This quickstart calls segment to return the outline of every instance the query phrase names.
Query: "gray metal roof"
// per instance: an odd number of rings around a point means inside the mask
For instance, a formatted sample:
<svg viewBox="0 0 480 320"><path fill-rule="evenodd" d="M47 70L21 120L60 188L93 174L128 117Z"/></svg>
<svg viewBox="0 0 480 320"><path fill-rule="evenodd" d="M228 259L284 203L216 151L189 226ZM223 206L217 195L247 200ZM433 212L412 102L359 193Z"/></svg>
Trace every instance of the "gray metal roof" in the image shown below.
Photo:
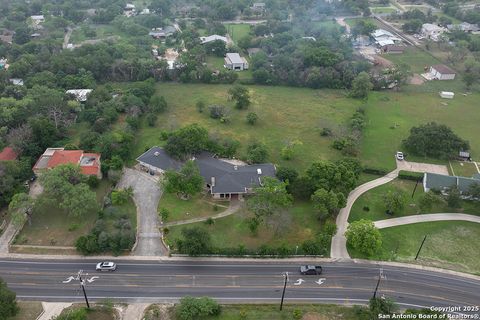
<svg viewBox="0 0 480 320"><path fill-rule="evenodd" d="M427 173L425 174L426 180L426 187L430 189L434 189L441 190L446 188L450 188L456 186L457 182L457 181L456 177L452 176L445 175L432 173Z"/></svg>
<svg viewBox="0 0 480 320"><path fill-rule="evenodd" d="M472 178L466 177L450 176L432 173L426 173L425 176L426 179L425 184L427 188L440 190L447 189L454 187L457 187L459 191L463 193L468 192L471 185L476 183L480 183L480 179L476 178L476 175Z"/></svg>
<svg viewBox="0 0 480 320"><path fill-rule="evenodd" d="M245 62L243 60L238 53L227 53L226 56L230 61L233 64L241 64Z"/></svg>
<svg viewBox="0 0 480 320"><path fill-rule="evenodd" d="M167 154L163 148L157 147L153 147L137 158L137 161L142 162L157 168L164 170L178 170L182 167L183 163L172 158Z"/></svg>

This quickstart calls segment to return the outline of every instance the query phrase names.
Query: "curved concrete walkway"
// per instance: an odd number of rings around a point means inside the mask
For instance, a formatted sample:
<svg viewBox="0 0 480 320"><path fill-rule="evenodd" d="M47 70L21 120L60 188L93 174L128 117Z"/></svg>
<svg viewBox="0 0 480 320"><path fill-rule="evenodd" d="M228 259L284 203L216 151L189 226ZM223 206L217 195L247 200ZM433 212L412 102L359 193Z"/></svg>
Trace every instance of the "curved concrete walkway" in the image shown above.
<svg viewBox="0 0 480 320"><path fill-rule="evenodd" d="M331 258L342 259L350 259L346 246L345 232L348 226L348 220L349 214L354 203L362 194L376 187L390 182L398 177L399 169L397 168L383 177L373 180L361 185L352 191L350 193L347 199L347 205L341 209L336 219L337 231L336 235L332 238L331 247Z"/></svg>
<svg viewBox="0 0 480 320"><path fill-rule="evenodd" d="M471 215L467 214L455 213L437 213L435 214L424 214L408 216L401 217L376 221L374 222L376 227L380 229L410 224L426 222L445 221L449 221L453 220L458 221L467 221L471 222L480 223L480 216Z"/></svg>
<svg viewBox="0 0 480 320"><path fill-rule="evenodd" d="M237 199L232 197L229 207L224 211L218 214L211 216L195 218L184 220L169 222L162 225L163 227L167 227L181 225L188 224L205 221L209 219L210 218L215 220L216 219L222 218L230 215L235 213L239 210L241 206L241 202Z"/></svg>

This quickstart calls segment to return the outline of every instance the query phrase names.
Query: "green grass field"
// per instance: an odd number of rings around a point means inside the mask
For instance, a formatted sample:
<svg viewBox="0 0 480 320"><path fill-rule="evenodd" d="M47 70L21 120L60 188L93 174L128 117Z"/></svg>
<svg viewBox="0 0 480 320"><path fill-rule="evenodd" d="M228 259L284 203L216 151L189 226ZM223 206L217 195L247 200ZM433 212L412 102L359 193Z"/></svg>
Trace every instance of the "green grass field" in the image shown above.
<svg viewBox="0 0 480 320"><path fill-rule="evenodd" d="M366 108L368 122L362 142L360 160L370 166L391 169L395 167L394 154L397 150L401 150L401 141L408 137L410 128L433 121L449 126L456 134L470 142L472 156L480 154L480 141L477 136L480 114L476 107L480 94L474 94L466 96L458 95L445 106L437 93L429 93L375 92L370 95ZM409 155L408 160L413 161L448 164L446 162Z"/></svg>
<svg viewBox="0 0 480 320"><path fill-rule="evenodd" d="M291 305L287 303L283 306L283 311L279 311L278 305L263 305L255 304L254 306L250 305L228 305L222 306L222 313L218 316L205 318L205 320L282 320L288 320L299 319L294 317L294 310L299 310L301 315L304 316L300 319L323 320L334 320L338 319L349 320L354 320L358 319L353 308L344 306L316 304L318 305L300 305L302 304ZM240 317L240 314L244 314L244 317Z"/></svg>
<svg viewBox="0 0 480 320"><path fill-rule="evenodd" d="M397 9L393 7L370 7L370 11L371 9L372 13L379 14L389 14L394 12L398 10Z"/></svg>
<svg viewBox="0 0 480 320"><path fill-rule="evenodd" d="M271 246L278 246L284 244L289 248L294 248L305 240L312 239L320 231L321 223L317 220L315 212L311 203L300 202L291 207L287 211L278 213L271 217L268 222L268 226L264 224L260 225L258 229L257 235L252 235L248 227L247 219L253 215L245 210L241 210L237 213L221 219L217 219L213 225L208 226L204 222L183 226L171 227L167 237L169 243L174 244L176 239L181 238L181 230L186 227L199 226L208 230L211 236L213 246L219 248L235 248L242 244L248 249L254 249L264 244Z"/></svg>
<svg viewBox="0 0 480 320"><path fill-rule="evenodd" d="M88 212L85 216L76 218L70 217L62 210L53 204L47 204L36 209L32 217L31 225L27 222L16 238L15 244L37 245L48 246L56 245L59 246L73 246L76 240L79 236L87 234L93 226L97 218L97 211ZM110 183L104 179L100 184L96 191L97 195L97 201L101 204L104 196L109 188Z"/></svg>
<svg viewBox="0 0 480 320"><path fill-rule="evenodd" d="M229 202L225 201L212 201L210 196L204 194L200 194L191 198L188 200L180 200L175 194L163 193L163 194L158 206L158 212L163 208L168 210L169 214L168 219L164 222L167 222L190 219L200 217L205 217L214 215L220 213L228 208Z"/></svg>
<svg viewBox="0 0 480 320"><path fill-rule="evenodd" d="M476 215L480 215L480 202L472 201L462 201L462 208L457 209L448 207L446 203L439 203L433 206L429 212L420 212L419 205L419 201L424 192L421 182L418 186L413 198L411 196L415 187L415 182L407 180L396 179L396 180L370 190L359 197L352 207L349 219L350 222L362 219L366 219L374 221L424 213L438 213L455 212L472 214ZM383 196L387 191L401 191L405 194L407 201L405 208L402 212L398 212L392 215L386 215ZM368 207L369 211L364 210L364 207Z"/></svg>
<svg viewBox="0 0 480 320"><path fill-rule="evenodd" d="M250 25L246 24L227 24L226 26L228 34L229 34L234 42L237 43L238 40L246 36L250 33L251 28Z"/></svg>
<svg viewBox="0 0 480 320"><path fill-rule="evenodd" d="M472 273L480 274L480 266L477 261L480 261L480 250L478 250L480 243L480 224L468 222L459 222L446 221L442 222L433 222L414 224L383 229L381 231L383 238L383 243L381 249L375 254L369 258L373 260L387 260L414 263ZM427 238L417 261L414 260L417 251L425 235L427 235ZM359 258L367 258L362 255L349 248L349 252L352 257Z"/></svg>
<svg viewBox="0 0 480 320"><path fill-rule="evenodd" d="M171 130L193 123L197 123L207 128L211 134L219 136L226 136L237 139L242 144L237 156L244 155L249 142L256 139L266 144L270 154L269 160L277 164L291 166L303 170L314 161L320 159L335 159L342 156L331 147L332 139L320 136L320 129L325 126L337 127L345 124L354 111L362 102L353 99L345 98L341 91L322 91L299 88L256 86L249 86L252 103L248 110L237 110L233 108L233 102L228 100L228 90L231 86L225 85L185 84L165 83L157 85L157 94L164 95L169 105L168 111L163 114L159 115L157 126L153 128L144 126L138 131L136 147L133 153L134 158L144 152L146 148L164 143L160 138L160 130ZM220 104L232 107L232 121L228 125L210 118L207 110L202 113L198 112L195 105L198 100L204 100L207 105ZM287 161L281 159L280 152L287 141L298 140L302 142L294 159ZM245 118L248 112L258 113L259 121L253 126L247 124Z"/></svg>
<svg viewBox="0 0 480 320"><path fill-rule="evenodd" d="M461 176L466 177L471 177L476 174L478 174L478 171L474 163L470 162L450 161L448 167L451 175Z"/></svg>
<svg viewBox="0 0 480 320"><path fill-rule="evenodd" d="M384 57L394 63L399 64L404 63L409 65L412 72L420 74L426 72L424 68L436 64L443 63L426 52L420 49L412 47L408 47L403 54L385 54Z"/></svg>

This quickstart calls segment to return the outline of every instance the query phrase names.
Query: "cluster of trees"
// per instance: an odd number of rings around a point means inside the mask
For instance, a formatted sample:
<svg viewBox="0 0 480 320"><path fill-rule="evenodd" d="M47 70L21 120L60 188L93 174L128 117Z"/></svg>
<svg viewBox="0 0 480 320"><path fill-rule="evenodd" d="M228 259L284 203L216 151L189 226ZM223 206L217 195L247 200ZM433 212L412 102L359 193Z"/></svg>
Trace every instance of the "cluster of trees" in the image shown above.
<svg viewBox="0 0 480 320"><path fill-rule="evenodd" d="M460 151L466 151L470 149L468 141L462 139L455 134L450 128L445 125L438 124L435 122L431 122L426 124L411 128L409 137L403 141L403 146L409 151L419 156L429 157L441 159L451 159L457 157Z"/></svg>
<svg viewBox="0 0 480 320"><path fill-rule="evenodd" d="M115 190L105 199L105 208L98 210L98 218L90 234L78 238L75 245L78 251L85 255L106 252L111 252L115 255L119 255L122 251L131 249L135 241L135 235L136 231L131 224L129 213L124 205L130 200L133 194L131 189Z"/></svg>
<svg viewBox="0 0 480 320"><path fill-rule="evenodd" d="M478 8L465 10L460 7L458 3L459 2L451 1L445 4L442 8L443 12L450 16L454 17L462 21L465 21L473 24L477 24L480 23L480 11Z"/></svg>
<svg viewBox="0 0 480 320"><path fill-rule="evenodd" d="M14 316L18 313L19 309L16 302L16 294L8 288L6 283L0 277L0 319L7 319Z"/></svg>

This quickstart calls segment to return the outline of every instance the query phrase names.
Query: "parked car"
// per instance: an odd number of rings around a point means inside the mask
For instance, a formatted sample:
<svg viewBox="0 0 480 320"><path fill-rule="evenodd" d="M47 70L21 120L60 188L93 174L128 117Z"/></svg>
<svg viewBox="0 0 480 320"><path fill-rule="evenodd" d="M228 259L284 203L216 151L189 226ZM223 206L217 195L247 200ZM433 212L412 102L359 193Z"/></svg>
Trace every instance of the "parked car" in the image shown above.
<svg viewBox="0 0 480 320"><path fill-rule="evenodd" d="M321 266L309 265L302 265L300 268L300 273L303 275L320 275L322 272L322 268Z"/></svg>
<svg viewBox="0 0 480 320"><path fill-rule="evenodd" d="M117 265L113 262L101 262L96 265L96 271L115 271L117 267Z"/></svg>
<svg viewBox="0 0 480 320"><path fill-rule="evenodd" d="M404 156L403 152L398 151L396 154L396 159L400 161L404 160Z"/></svg>

